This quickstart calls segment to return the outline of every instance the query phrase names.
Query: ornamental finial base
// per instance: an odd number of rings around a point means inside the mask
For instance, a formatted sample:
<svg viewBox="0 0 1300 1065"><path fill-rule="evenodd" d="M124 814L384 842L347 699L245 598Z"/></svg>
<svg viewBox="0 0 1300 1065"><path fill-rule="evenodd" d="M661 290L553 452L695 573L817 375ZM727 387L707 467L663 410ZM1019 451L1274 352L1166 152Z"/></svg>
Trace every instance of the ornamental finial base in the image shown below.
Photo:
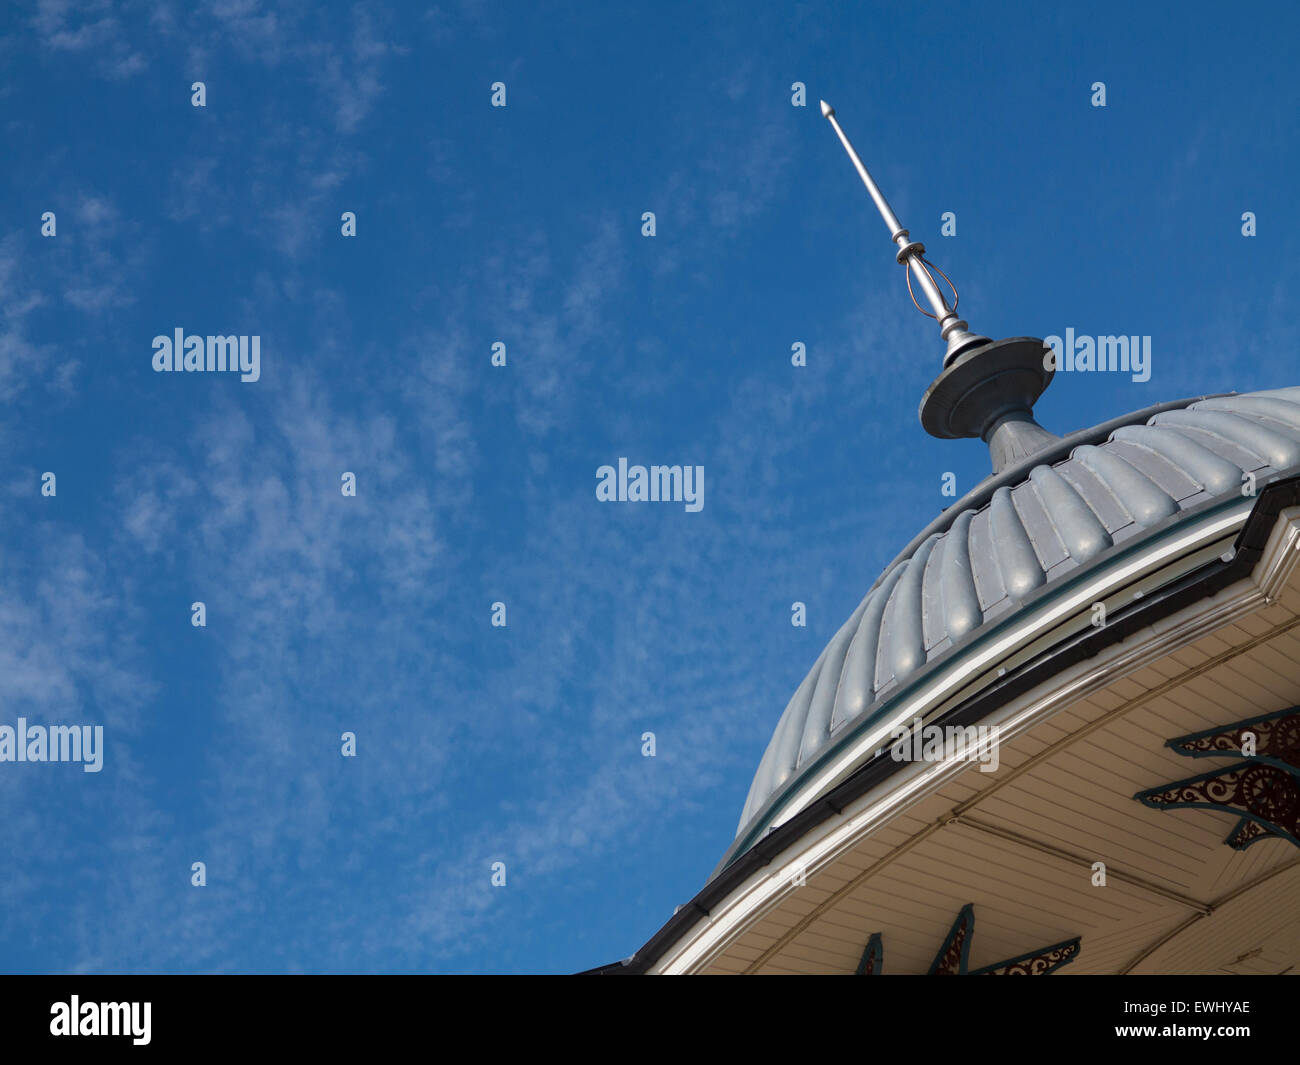
<svg viewBox="0 0 1300 1065"><path fill-rule="evenodd" d="M995 473L1059 439L1037 424L1032 415L1033 405L1055 375L1044 356L1049 350L1039 338L1017 337L963 347L927 389L919 409L921 424L930 435L943 439L975 437L984 439L990 446Z"/></svg>

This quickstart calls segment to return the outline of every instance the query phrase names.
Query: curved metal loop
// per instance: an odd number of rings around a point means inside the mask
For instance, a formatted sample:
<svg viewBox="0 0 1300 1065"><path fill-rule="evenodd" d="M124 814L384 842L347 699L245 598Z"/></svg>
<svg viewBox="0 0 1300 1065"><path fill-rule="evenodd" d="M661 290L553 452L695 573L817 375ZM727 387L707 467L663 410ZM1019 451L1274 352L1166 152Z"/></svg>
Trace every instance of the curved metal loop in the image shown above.
<svg viewBox="0 0 1300 1065"><path fill-rule="evenodd" d="M926 259L923 254L918 254L909 262L905 264L908 291L914 305L924 316L937 320L937 316L921 307L914 295L911 279L911 267L913 262L920 263L920 269L924 270L932 283L934 283L934 279L928 268L933 268L947 282L953 293L953 301L950 310L956 312L959 301L959 296L955 285L941 269Z"/></svg>

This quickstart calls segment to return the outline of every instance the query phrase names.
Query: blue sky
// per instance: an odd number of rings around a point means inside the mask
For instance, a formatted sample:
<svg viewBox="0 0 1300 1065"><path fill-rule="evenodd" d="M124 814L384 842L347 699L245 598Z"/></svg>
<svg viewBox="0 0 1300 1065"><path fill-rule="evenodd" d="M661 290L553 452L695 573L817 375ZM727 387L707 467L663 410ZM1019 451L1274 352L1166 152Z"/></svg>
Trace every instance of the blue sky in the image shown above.
<svg viewBox="0 0 1300 1065"><path fill-rule="evenodd" d="M1297 289L1296 10L1131 5L653 4L648 5L120 3L10 4L1 17L0 486L0 723L102 724L105 767L0 762L0 970L49 972L567 972L627 957L701 886L732 839L753 771L788 697L887 562L941 507L944 472L965 492L989 471L983 445L927 438L915 409L943 354L932 324L912 310L884 228L816 105L825 96L912 234L957 283L971 328L986 335L1149 334L1152 376L1060 374L1036 410L1060 434L1166 399L1300 384L1288 293ZM704 466L705 508L597 502L596 468L618 460ZM261 379L152 372L153 337L187 332L261 336ZM341 732L357 733L357 757L340 756ZM807 603L808 627L790 626L793 601ZM357 213L357 237L340 235L341 212ZM939 236L942 212L957 214L957 236ZM341 472L357 474L357 497L341 496ZM207 627L189 624L194 600L206 602ZM507 627L490 626L494 601L507 603ZM206 862L207 886L190 885L192 862ZM793 82L806 83L808 107L791 106ZM657 757L640 756L645 730L656 732ZM790 365L793 342L807 344L807 367ZM489 364L494 341L507 344L507 366Z"/></svg>

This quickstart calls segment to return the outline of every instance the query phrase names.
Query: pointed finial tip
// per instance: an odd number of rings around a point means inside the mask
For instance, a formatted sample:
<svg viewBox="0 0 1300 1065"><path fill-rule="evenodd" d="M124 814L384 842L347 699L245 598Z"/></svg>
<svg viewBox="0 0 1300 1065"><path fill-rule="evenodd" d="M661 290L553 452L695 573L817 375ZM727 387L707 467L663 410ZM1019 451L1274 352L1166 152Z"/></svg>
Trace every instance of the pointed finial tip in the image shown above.
<svg viewBox="0 0 1300 1065"><path fill-rule="evenodd" d="M829 117L834 114L834 108L825 101L821 99L820 104L821 112L824 117Z"/></svg>

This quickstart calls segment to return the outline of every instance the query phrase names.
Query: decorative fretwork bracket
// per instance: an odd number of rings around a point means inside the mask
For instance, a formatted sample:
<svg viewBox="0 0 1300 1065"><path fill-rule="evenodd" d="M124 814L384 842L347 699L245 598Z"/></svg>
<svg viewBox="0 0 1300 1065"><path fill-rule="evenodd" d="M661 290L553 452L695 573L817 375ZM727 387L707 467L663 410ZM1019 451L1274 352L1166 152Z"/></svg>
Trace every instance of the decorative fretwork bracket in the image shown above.
<svg viewBox="0 0 1300 1065"><path fill-rule="evenodd" d="M960 911L929 970L929 975L1046 975L1074 960L1081 951L1081 939L1077 937L974 970L967 967L974 930L974 904L967 904ZM883 973L883 946L881 933L875 933L870 937L857 970L857 975L877 975Z"/></svg>
<svg viewBox="0 0 1300 1065"><path fill-rule="evenodd" d="M1207 757L1232 755L1249 757L1259 762L1294 772L1300 771L1300 707L1293 707L1281 712L1203 731L1169 740L1166 745L1184 755L1192 757ZM1253 753L1244 751L1249 737L1254 737L1249 743Z"/></svg>
<svg viewBox="0 0 1300 1065"><path fill-rule="evenodd" d="M1164 809L1198 807L1243 815L1223 842L1239 851L1265 837L1281 837L1300 847L1300 706L1169 740L1167 745L1186 757L1245 756L1234 765L1137 793L1134 797L1149 807Z"/></svg>

